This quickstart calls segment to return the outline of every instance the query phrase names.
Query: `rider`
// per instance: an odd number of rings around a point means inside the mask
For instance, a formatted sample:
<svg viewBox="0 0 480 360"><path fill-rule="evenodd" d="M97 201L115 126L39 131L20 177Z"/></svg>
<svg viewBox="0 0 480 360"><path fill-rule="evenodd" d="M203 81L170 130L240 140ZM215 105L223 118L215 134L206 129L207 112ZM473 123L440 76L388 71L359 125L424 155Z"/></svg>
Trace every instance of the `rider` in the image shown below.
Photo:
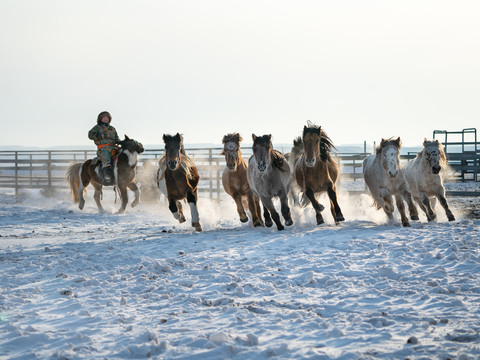
<svg viewBox="0 0 480 360"><path fill-rule="evenodd" d="M112 167L112 152L117 148L116 144L120 143L120 139L117 134L116 129L110 125L112 117L108 111L102 111L97 118L97 124L89 131L88 135L89 139L93 140L97 146L97 154L102 162L102 167L104 175L104 181L106 185L112 185L114 179Z"/></svg>

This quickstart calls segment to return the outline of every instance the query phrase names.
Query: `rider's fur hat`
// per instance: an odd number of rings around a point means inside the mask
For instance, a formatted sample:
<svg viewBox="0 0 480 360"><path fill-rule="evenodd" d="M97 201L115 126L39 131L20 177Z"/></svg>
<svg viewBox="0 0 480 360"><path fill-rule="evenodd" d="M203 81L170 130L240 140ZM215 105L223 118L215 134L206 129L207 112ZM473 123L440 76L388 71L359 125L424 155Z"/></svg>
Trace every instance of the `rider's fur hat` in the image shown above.
<svg viewBox="0 0 480 360"><path fill-rule="evenodd" d="M97 123L98 125L101 121L103 117L107 116L109 119L108 125L109 123L110 125L112 118L112 117L110 113L106 111L104 111L100 113L97 118Z"/></svg>

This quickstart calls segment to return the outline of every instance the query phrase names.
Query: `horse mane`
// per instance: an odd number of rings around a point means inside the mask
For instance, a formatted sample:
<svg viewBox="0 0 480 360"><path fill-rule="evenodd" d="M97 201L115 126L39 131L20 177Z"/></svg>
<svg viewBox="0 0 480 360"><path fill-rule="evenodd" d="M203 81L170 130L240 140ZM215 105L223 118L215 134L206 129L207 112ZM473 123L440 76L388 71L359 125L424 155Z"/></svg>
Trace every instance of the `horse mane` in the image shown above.
<svg viewBox="0 0 480 360"><path fill-rule="evenodd" d="M229 133L223 137L222 142L224 144L228 142L231 142L240 143L243 139L239 133Z"/></svg>
<svg viewBox="0 0 480 360"><path fill-rule="evenodd" d="M283 171L285 170L283 167L285 159L284 155L279 151L277 150L272 149L271 154L272 158L272 162L273 166Z"/></svg>
<svg viewBox="0 0 480 360"><path fill-rule="evenodd" d="M320 137L320 155L322 160L325 161L330 158L331 158L330 153L332 150L336 149L332 141L327 134L321 127L316 125L308 120L308 127L304 127L303 136L304 136L308 133L317 133Z"/></svg>
<svg viewBox="0 0 480 360"><path fill-rule="evenodd" d="M187 154L182 145L181 150L182 155L181 158L180 165L181 167L185 172L188 179L192 179L193 177L192 172L192 168L196 167L195 166L194 162L188 154ZM160 159L158 161L161 173L159 180L163 179L165 172L167 168L166 153L164 153Z"/></svg>
<svg viewBox="0 0 480 360"><path fill-rule="evenodd" d="M239 133L230 133L226 135L225 135L222 140L222 143L225 144L229 142L235 142L239 147L239 152L241 155L240 143L243 139ZM220 153L220 155L225 155L225 149L223 149Z"/></svg>
<svg viewBox="0 0 480 360"><path fill-rule="evenodd" d="M392 137L388 139L382 139L381 143L376 148L376 154L378 155L382 153L383 148L389 145L391 145L395 147L399 150L401 149L401 143L400 138L394 139L394 137Z"/></svg>

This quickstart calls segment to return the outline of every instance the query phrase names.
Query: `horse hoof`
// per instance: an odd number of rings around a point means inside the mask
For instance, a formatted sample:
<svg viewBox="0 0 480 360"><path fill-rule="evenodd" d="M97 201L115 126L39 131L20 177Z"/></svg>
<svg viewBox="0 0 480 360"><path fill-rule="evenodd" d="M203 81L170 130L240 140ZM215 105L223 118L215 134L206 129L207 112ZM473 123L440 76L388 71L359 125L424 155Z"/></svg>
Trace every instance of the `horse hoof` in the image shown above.
<svg viewBox="0 0 480 360"><path fill-rule="evenodd" d="M402 222L402 226L405 227L411 227L410 223L408 222Z"/></svg>
<svg viewBox="0 0 480 360"><path fill-rule="evenodd" d="M277 228L278 231L280 231L284 230L284 226L282 225L278 225Z"/></svg>
<svg viewBox="0 0 480 360"><path fill-rule="evenodd" d="M178 219L179 221L179 223L184 223L186 220L187 219L183 216Z"/></svg>
<svg viewBox="0 0 480 360"><path fill-rule="evenodd" d="M139 204L139 202L138 201L134 201L131 205L132 209L133 208Z"/></svg>
<svg viewBox="0 0 480 360"><path fill-rule="evenodd" d="M335 220L336 222L340 222L345 221L345 219L343 215L338 215Z"/></svg>
<svg viewBox="0 0 480 360"><path fill-rule="evenodd" d="M243 223L249 222L247 221L249 220L248 217L244 217L246 218L240 218L240 221Z"/></svg>
<svg viewBox="0 0 480 360"><path fill-rule="evenodd" d="M317 225L322 225L324 222L323 218L319 218L321 219L317 219Z"/></svg>
<svg viewBox="0 0 480 360"><path fill-rule="evenodd" d="M192 227L196 228L195 229L195 231L200 232L202 231L202 227L201 227L200 223L192 223Z"/></svg>
<svg viewBox="0 0 480 360"><path fill-rule="evenodd" d="M448 221L455 221L456 220L454 216L452 215L450 216L448 216Z"/></svg>
<svg viewBox="0 0 480 360"><path fill-rule="evenodd" d="M79 209L82 210L83 210L85 203L84 202L79 204Z"/></svg>
<svg viewBox="0 0 480 360"><path fill-rule="evenodd" d="M256 227L263 227L264 225L262 221L258 220L254 222L253 226Z"/></svg>
<svg viewBox="0 0 480 360"><path fill-rule="evenodd" d="M273 223L272 221L265 221L265 226L268 227L272 227Z"/></svg>
<svg viewBox="0 0 480 360"><path fill-rule="evenodd" d="M411 216L411 220L416 221L420 220L419 219L419 217L417 216Z"/></svg>
<svg viewBox="0 0 480 360"><path fill-rule="evenodd" d="M293 220L291 219L287 220L286 219L285 224L286 226L290 226L293 225Z"/></svg>

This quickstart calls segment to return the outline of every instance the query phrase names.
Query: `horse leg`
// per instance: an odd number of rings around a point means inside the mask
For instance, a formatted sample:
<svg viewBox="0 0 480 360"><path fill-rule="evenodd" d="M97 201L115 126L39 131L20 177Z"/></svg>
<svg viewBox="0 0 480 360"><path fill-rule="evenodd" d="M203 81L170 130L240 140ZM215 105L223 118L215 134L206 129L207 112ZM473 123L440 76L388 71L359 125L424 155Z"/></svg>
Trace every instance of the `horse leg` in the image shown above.
<svg viewBox="0 0 480 360"><path fill-rule="evenodd" d="M290 209L288 203L288 193L281 192L280 196L281 206L281 211L282 215L285 220L285 226L289 226L293 225L293 221L291 217L291 214Z"/></svg>
<svg viewBox="0 0 480 360"><path fill-rule="evenodd" d="M410 227L409 221L406 215L405 211L405 207L403 198L400 194L396 194L395 197L397 207L401 216L401 220L403 228L404 227Z"/></svg>
<svg viewBox="0 0 480 360"><path fill-rule="evenodd" d="M444 209L446 213L447 217L449 221L455 221L455 218L453 214L450 210L446 199L444 194L440 193L436 195L440 203Z"/></svg>
<svg viewBox="0 0 480 360"><path fill-rule="evenodd" d="M274 224L273 223L270 213L268 209L263 203L263 201L262 201L264 217L265 221L265 225L266 227L270 227Z"/></svg>
<svg viewBox="0 0 480 360"><path fill-rule="evenodd" d="M135 196L134 200L131 205L132 207L132 208L138 205L139 204L140 196L140 191L136 183L132 182L126 186L134 192Z"/></svg>
<svg viewBox="0 0 480 360"><path fill-rule="evenodd" d="M262 197L262 202L264 206L264 210L266 209L270 212L271 216L277 227L277 230L284 230L284 226L282 224L280 220L280 217L278 213L275 208L271 198L266 197ZM267 218L266 221L266 225L267 223ZM267 227L269 227L268 224Z"/></svg>
<svg viewBox="0 0 480 360"><path fill-rule="evenodd" d="M408 204L410 219L415 221L419 220L418 211L415 205L411 194L408 190L406 186L403 186L400 193Z"/></svg>
<svg viewBox="0 0 480 360"><path fill-rule="evenodd" d="M324 223L324 220L321 213L324 209L324 206L319 203L316 199L312 188L307 188L305 194L310 201L316 213L316 217L317 225L320 225Z"/></svg>
<svg viewBox="0 0 480 360"><path fill-rule="evenodd" d="M79 199L79 209L82 210L83 210L85 204L85 200L84 196L85 190L87 187L89 183L89 181L84 182L84 181L81 180L80 185L77 191Z"/></svg>
<svg viewBox="0 0 480 360"><path fill-rule="evenodd" d="M337 198L336 192L332 184L327 188L327 192L331 202L332 203L334 208L334 213L332 210L332 214L334 217L335 222L340 222L345 220L338 203Z"/></svg>
<svg viewBox="0 0 480 360"><path fill-rule="evenodd" d="M241 223L244 223L248 221L248 218L245 212L242 202L242 195L237 192L235 192L232 196L236 204L237 208L237 213L239 214Z"/></svg>
<svg viewBox="0 0 480 360"><path fill-rule="evenodd" d="M393 200L392 196L388 190L384 188L381 188L379 194L383 201L382 207L387 216L389 221L393 221L393 215L394 209Z"/></svg>
<svg viewBox="0 0 480 360"><path fill-rule="evenodd" d="M186 220L183 214L182 207L181 203L172 197L172 198L169 199L169 209L172 213L175 219L176 219L181 223L185 222Z"/></svg>
<svg viewBox="0 0 480 360"><path fill-rule="evenodd" d="M100 213L105 213L105 211L101 203L101 198L103 185L98 183L93 182L92 185L93 185L95 190L94 193L94 198Z"/></svg>
<svg viewBox="0 0 480 360"><path fill-rule="evenodd" d="M264 226L264 224L261 218L261 214L260 205L258 198L254 196L252 192L250 190L247 194L248 204L249 208L252 218L252 222L254 227L259 227Z"/></svg>
<svg viewBox="0 0 480 360"><path fill-rule="evenodd" d="M125 212L126 206L128 202L128 198L127 187L123 184L119 184L118 187L120 195L121 201L121 206L119 210L118 209L118 214L122 214Z"/></svg>
<svg viewBox="0 0 480 360"><path fill-rule="evenodd" d="M197 191L191 192L189 191L187 194L187 201L191 211L192 225L195 229L195 231L199 232L203 231L199 221L199 215L196 203L198 198L197 195Z"/></svg>
<svg viewBox="0 0 480 360"><path fill-rule="evenodd" d="M430 203L430 199L428 197L425 193L422 193L421 200L422 198L422 202L425 207L427 211L426 213L428 222L429 221L433 221L436 217L436 215L432 208Z"/></svg>

